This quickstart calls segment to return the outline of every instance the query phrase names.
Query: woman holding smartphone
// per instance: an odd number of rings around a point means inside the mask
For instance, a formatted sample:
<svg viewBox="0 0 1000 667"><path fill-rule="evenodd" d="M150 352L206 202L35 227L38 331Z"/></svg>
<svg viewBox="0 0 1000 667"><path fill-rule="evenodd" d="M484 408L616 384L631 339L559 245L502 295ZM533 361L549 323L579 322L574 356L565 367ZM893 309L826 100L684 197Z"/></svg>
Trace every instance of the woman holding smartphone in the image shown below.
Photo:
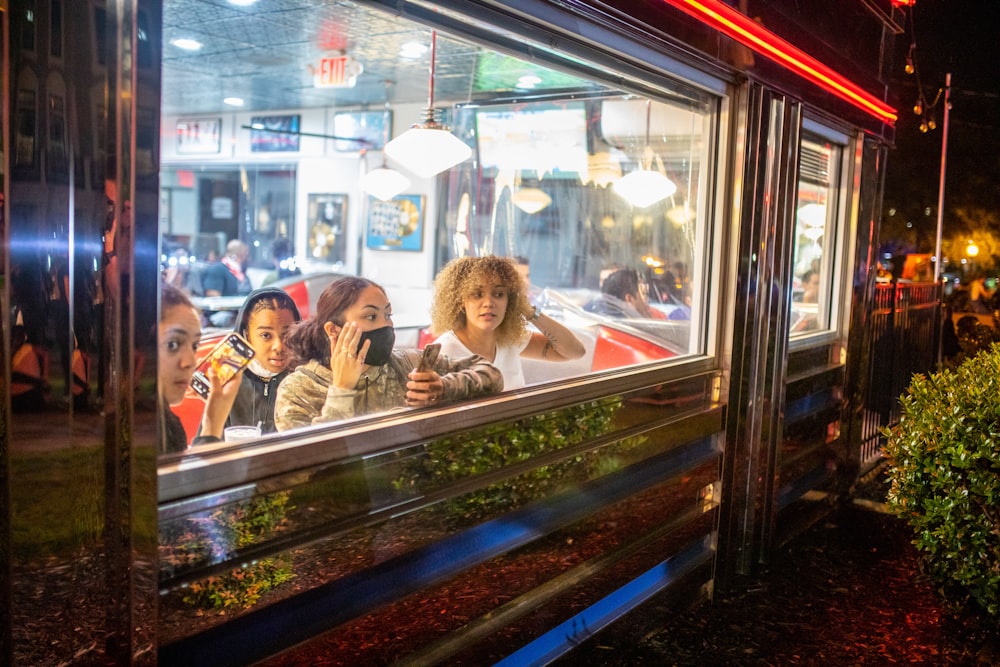
<svg viewBox="0 0 1000 667"><path fill-rule="evenodd" d="M162 420L160 454L187 450L188 439L181 421L169 407L182 403L198 363L196 353L202 334L200 313L187 296L177 287L165 284L162 288L157 342L158 348L158 379L157 384ZM240 374L224 385L213 368L207 374L210 385L200 429L202 441L217 441L221 439L225 423L239 388Z"/></svg>
<svg viewBox="0 0 1000 667"><path fill-rule="evenodd" d="M391 305L383 288L368 279L346 276L330 284L319 298L315 316L294 326L285 340L297 366L279 386L275 409L275 423L279 431L315 424L325 423L406 406L417 407L439 402L491 394L503 390L503 378L497 369L478 356L455 361L441 355L430 370L418 370L422 353L415 350L396 350Z"/></svg>
<svg viewBox="0 0 1000 667"><path fill-rule="evenodd" d="M272 433L277 430L274 420L275 406L278 386L291 370L291 359L285 341L288 332L293 325L301 320L298 309L291 297L279 288L264 287L253 292L249 295L238 313L234 330L249 342L254 354L244 374L226 425L259 427L261 434Z"/></svg>

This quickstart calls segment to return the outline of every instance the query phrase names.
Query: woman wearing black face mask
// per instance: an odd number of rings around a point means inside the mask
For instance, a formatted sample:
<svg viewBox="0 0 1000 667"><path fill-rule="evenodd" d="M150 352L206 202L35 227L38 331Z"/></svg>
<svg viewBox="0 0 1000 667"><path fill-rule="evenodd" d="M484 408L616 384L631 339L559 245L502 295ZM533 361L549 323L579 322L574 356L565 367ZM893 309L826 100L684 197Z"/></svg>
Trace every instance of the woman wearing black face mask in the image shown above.
<svg viewBox="0 0 1000 667"><path fill-rule="evenodd" d="M390 304L384 289L365 278L348 277L337 280L326 288L318 300L316 315L291 329L284 340L299 366L279 385L275 407L275 424L279 431L310 425L330 422L405 406L419 407L440 401L461 399L500 392L504 386L499 370L478 356L452 360L441 355L431 371L416 372L421 355L418 351L392 349L395 340Z"/></svg>

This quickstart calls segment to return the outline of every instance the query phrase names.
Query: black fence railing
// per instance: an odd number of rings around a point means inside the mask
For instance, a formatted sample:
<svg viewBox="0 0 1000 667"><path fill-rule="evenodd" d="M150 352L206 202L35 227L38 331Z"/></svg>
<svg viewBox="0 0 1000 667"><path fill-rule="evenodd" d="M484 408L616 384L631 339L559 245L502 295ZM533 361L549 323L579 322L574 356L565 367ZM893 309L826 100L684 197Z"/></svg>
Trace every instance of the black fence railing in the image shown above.
<svg viewBox="0 0 1000 667"><path fill-rule="evenodd" d="M894 282L876 284L870 330L868 375L864 397L862 435L860 458L863 473L875 465L881 457L881 432L884 427L897 423L900 416L899 398L905 391L913 375L934 370L939 359L942 307L942 288L938 283L903 283Z"/></svg>

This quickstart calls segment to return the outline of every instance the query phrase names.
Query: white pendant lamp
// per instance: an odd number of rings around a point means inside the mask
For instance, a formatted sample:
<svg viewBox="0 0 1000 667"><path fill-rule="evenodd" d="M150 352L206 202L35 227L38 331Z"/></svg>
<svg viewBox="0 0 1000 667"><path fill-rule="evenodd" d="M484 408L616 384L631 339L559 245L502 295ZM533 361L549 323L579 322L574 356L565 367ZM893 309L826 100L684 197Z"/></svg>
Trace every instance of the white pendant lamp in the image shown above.
<svg viewBox="0 0 1000 667"><path fill-rule="evenodd" d="M655 154L649 142L651 104L651 100L647 100L646 131L646 143L639 170L631 172L614 183L613 190L636 208L646 208L673 195L676 191L676 186L663 172L663 164L659 156Z"/></svg>
<svg viewBox="0 0 1000 667"><path fill-rule="evenodd" d="M384 147L388 140L388 136L390 124L390 113L388 95L388 87L391 82L386 81L386 101L383 122L383 157L382 166L368 172L361 178L359 186L361 190L383 201L390 200L410 186L410 179L400 172L388 167L385 161L385 152Z"/></svg>
<svg viewBox="0 0 1000 667"><path fill-rule="evenodd" d="M471 157L472 151L470 147L452 134L449 128L437 120L438 110L434 108L434 93L436 46L436 31L432 31L428 104L423 122L415 125L402 134L385 145L384 151L388 156L408 170L421 177L428 178L444 171Z"/></svg>
<svg viewBox="0 0 1000 667"><path fill-rule="evenodd" d="M369 172L362 177L360 187L363 191L383 201L388 201L409 187L410 181L406 176L399 172L384 165Z"/></svg>

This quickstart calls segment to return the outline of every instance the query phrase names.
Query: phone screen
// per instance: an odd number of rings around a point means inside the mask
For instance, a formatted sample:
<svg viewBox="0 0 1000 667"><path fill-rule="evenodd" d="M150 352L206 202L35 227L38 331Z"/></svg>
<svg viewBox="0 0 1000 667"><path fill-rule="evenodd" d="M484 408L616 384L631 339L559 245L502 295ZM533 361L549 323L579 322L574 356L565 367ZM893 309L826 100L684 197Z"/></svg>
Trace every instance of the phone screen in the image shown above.
<svg viewBox="0 0 1000 667"><path fill-rule="evenodd" d="M227 336L201 361L192 378L191 387L203 398L207 398L211 385L207 373L210 368L214 368L217 375L223 380L223 384L227 383L242 369L247 365L255 354L249 343L238 334L232 333Z"/></svg>

